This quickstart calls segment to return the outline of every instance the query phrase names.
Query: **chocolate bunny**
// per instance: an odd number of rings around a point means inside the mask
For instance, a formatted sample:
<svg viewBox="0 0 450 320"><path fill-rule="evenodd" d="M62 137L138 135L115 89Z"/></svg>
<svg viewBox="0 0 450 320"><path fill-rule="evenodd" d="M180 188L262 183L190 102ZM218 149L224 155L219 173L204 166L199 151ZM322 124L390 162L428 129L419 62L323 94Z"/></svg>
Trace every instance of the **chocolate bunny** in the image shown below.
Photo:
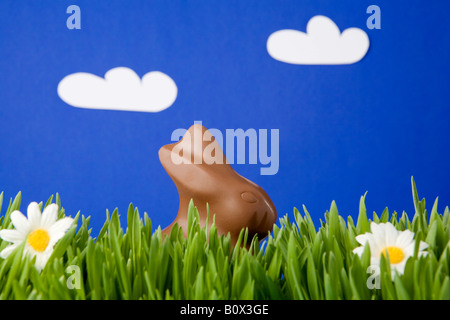
<svg viewBox="0 0 450 320"><path fill-rule="evenodd" d="M189 203L192 198L199 213L201 226L206 223L208 203L210 210L210 225L212 221L212 216L215 215L215 223L219 235L230 233L232 245L236 244L241 229L247 227L249 234L249 242L256 233L259 239L266 237L276 221L277 215L274 205L269 197L261 187L238 174L227 161L219 144L208 130L200 124L194 124L186 132L179 142L163 146L159 151L159 157L163 166L176 185L179 195L180 201L178 214L175 220L163 230L163 234L167 235L175 223L182 227L185 237L187 233L187 216Z"/></svg>

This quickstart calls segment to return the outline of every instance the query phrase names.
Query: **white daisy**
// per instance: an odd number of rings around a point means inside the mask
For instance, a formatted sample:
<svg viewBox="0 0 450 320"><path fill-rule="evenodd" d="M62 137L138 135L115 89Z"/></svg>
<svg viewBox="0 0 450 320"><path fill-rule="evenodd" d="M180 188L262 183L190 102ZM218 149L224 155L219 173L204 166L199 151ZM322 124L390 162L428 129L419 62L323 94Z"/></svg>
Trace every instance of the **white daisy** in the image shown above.
<svg viewBox="0 0 450 320"><path fill-rule="evenodd" d="M352 251L360 256L361 256L364 250L365 245L368 243L371 255L371 265L375 265L379 266L381 256L383 255L388 257L390 264L393 278L396 269L399 274L403 274L406 263L409 258L414 255L415 242L414 239L414 234L411 230L399 231L390 223L383 223L377 224L372 222L370 226L372 233L367 233L359 235L355 238L362 246L356 248ZM427 243L421 241L419 247L419 256L425 255L428 253L423 251L428 247Z"/></svg>
<svg viewBox="0 0 450 320"><path fill-rule="evenodd" d="M42 214L38 204L33 202L28 206L27 213L28 219L19 211L12 212L10 217L15 229L8 229L0 230L0 237L5 241L13 243L0 252L0 257L5 258L17 247L25 241L24 253L32 257L36 256L35 264L38 269L42 270L50 257L53 251L54 246L58 240L60 240L71 226L74 220L69 217L65 217L57 221L58 207L56 204L51 204L45 208Z"/></svg>

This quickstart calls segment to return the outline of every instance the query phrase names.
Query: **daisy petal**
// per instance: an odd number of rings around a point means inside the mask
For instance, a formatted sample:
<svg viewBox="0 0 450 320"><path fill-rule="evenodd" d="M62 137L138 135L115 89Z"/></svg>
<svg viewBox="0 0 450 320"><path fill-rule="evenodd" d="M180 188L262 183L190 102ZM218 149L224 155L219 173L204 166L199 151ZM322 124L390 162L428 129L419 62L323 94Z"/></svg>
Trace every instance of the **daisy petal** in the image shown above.
<svg viewBox="0 0 450 320"><path fill-rule="evenodd" d="M40 225L41 221L41 211L37 202L33 202L31 203L30 203L27 209L27 214L29 222L31 226L35 226Z"/></svg>
<svg viewBox="0 0 450 320"><path fill-rule="evenodd" d="M54 246L65 234L65 232L54 232L53 234L52 232L51 240L49 244L49 246Z"/></svg>
<svg viewBox="0 0 450 320"><path fill-rule="evenodd" d="M424 257L428 255L428 252L424 251L420 252L419 251L418 256L421 257L423 256Z"/></svg>
<svg viewBox="0 0 450 320"><path fill-rule="evenodd" d="M364 250L364 246L362 246L355 248L353 251L353 253L359 255L357 256L361 256Z"/></svg>
<svg viewBox="0 0 450 320"><path fill-rule="evenodd" d="M35 264L36 268L40 271L44 268L51 255L52 251L53 250L46 250L45 252L38 254L36 254L36 259Z"/></svg>
<svg viewBox="0 0 450 320"><path fill-rule="evenodd" d="M52 233L56 233L60 232L65 233L72 225L74 221L75 220L69 217L65 217L57 221L49 228L49 232Z"/></svg>
<svg viewBox="0 0 450 320"><path fill-rule="evenodd" d="M6 259L11 253L14 249L18 247L18 244L14 244L12 245L11 245L7 247L0 252L0 257L4 259Z"/></svg>
<svg viewBox="0 0 450 320"><path fill-rule="evenodd" d="M374 238L378 247L384 247L386 246L385 241L385 236L384 223L377 224L373 222L371 224L371 230Z"/></svg>
<svg viewBox="0 0 450 320"><path fill-rule="evenodd" d="M10 217L13 224L16 229L21 231L22 232L27 233L29 229L29 222L25 216L19 211L15 210L17 211L12 212Z"/></svg>
<svg viewBox="0 0 450 320"><path fill-rule="evenodd" d="M406 256L413 256L414 254L415 244L416 243L412 242L410 244L405 247L402 248L404 248L403 250Z"/></svg>
<svg viewBox="0 0 450 320"><path fill-rule="evenodd" d="M394 275L394 269L395 271L396 269L400 276L401 275L404 273L404 268L405 270L406 263L409 257L405 257L400 263L395 264L391 264L392 276Z"/></svg>
<svg viewBox="0 0 450 320"><path fill-rule="evenodd" d="M413 256L414 254L415 246L415 242L411 242L404 250L407 255ZM425 242L424 241L420 241L418 255L421 256L422 254L426 254L428 253L423 251L423 250L427 249L429 245Z"/></svg>
<svg viewBox="0 0 450 320"><path fill-rule="evenodd" d="M409 230L405 230L405 231L400 232L398 237L397 238L396 245L400 247L406 247L412 243L413 242L414 234L413 232Z"/></svg>
<svg viewBox="0 0 450 320"><path fill-rule="evenodd" d="M363 246L368 242L371 241L368 239L372 238L372 235L369 233L364 233L366 234L362 234L355 237L355 240Z"/></svg>
<svg viewBox="0 0 450 320"><path fill-rule="evenodd" d="M385 239L385 244L388 245L395 245L397 240L398 235L398 231L394 226L394 225L388 222L384 225Z"/></svg>
<svg viewBox="0 0 450 320"><path fill-rule="evenodd" d="M49 231L52 245L56 244L66 233L68 229L72 226L74 220L70 217L66 217L57 221L57 222L50 227Z"/></svg>
<svg viewBox="0 0 450 320"><path fill-rule="evenodd" d="M371 256L370 261L370 265L373 266L379 266L380 264L380 258L375 256Z"/></svg>
<svg viewBox="0 0 450 320"><path fill-rule="evenodd" d="M422 251L428 248L429 245L425 242L424 241L420 241L419 247L419 251Z"/></svg>
<svg viewBox="0 0 450 320"><path fill-rule="evenodd" d="M49 204L44 210L42 214L41 225L44 227L49 227L53 224L54 224L57 218L58 212L58 206L55 204Z"/></svg>
<svg viewBox="0 0 450 320"><path fill-rule="evenodd" d="M1 238L5 241L14 243L23 241L25 237L25 234L21 232L17 231L19 230L3 229L5 230L0 230L0 238Z"/></svg>

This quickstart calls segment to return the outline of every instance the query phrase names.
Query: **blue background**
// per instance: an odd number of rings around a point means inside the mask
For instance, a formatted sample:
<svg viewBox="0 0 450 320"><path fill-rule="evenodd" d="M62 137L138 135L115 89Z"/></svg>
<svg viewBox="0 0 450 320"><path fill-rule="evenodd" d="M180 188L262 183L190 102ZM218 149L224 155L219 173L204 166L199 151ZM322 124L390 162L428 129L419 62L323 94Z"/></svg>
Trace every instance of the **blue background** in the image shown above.
<svg viewBox="0 0 450 320"><path fill-rule="evenodd" d="M166 226L175 218L178 207L177 190L158 160L158 149L169 142L172 131L177 128L187 128L200 119L207 128L280 129L280 169L275 176L260 176L260 165L233 165L238 172L263 187L275 203L280 217L305 204L317 223L335 199L341 215L357 217L360 196L368 190L367 203L369 212L381 213L384 207L414 215L410 179L413 175L419 188L419 195L427 198L429 207L436 196L440 196L439 212L450 202L450 187L448 121L450 114L448 100L450 79L448 1L267 1L51 1L0 1L0 188L8 199L22 190L23 210L30 201L46 201L50 195L59 192L67 214L74 216L78 212L92 216L93 235L98 233L105 218L105 210L118 207L123 219L130 202L149 214L154 226ZM58 97L56 89L61 78L76 72L87 72L103 76L107 70L119 66L129 67L141 76L150 71L160 70L172 77L179 89L177 100L171 107L159 113L145 113L81 109L69 106ZM269 34L282 29L306 30L308 19L319 14L330 17L340 28L358 27L366 31L371 41L369 52L360 63L343 66L299 66L276 61L267 54L266 43ZM381 30L368 30L366 9L371 3L381 7ZM81 9L81 30L68 30L66 7L76 3Z"/></svg>

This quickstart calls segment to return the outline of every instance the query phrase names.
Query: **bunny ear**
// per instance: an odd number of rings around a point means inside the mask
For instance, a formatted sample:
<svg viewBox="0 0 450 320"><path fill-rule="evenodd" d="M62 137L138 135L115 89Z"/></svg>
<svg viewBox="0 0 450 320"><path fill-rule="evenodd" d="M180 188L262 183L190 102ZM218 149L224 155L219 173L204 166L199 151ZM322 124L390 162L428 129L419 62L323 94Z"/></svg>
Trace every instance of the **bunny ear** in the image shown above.
<svg viewBox="0 0 450 320"><path fill-rule="evenodd" d="M208 130L200 124L193 124L186 132L182 139L176 143L163 146L159 151L159 157L163 166L176 184L189 185L193 187L200 186L205 187L205 184L214 183L214 178L218 174L225 174L229 171L233 171L226 158L219 144Z"/></svg>

